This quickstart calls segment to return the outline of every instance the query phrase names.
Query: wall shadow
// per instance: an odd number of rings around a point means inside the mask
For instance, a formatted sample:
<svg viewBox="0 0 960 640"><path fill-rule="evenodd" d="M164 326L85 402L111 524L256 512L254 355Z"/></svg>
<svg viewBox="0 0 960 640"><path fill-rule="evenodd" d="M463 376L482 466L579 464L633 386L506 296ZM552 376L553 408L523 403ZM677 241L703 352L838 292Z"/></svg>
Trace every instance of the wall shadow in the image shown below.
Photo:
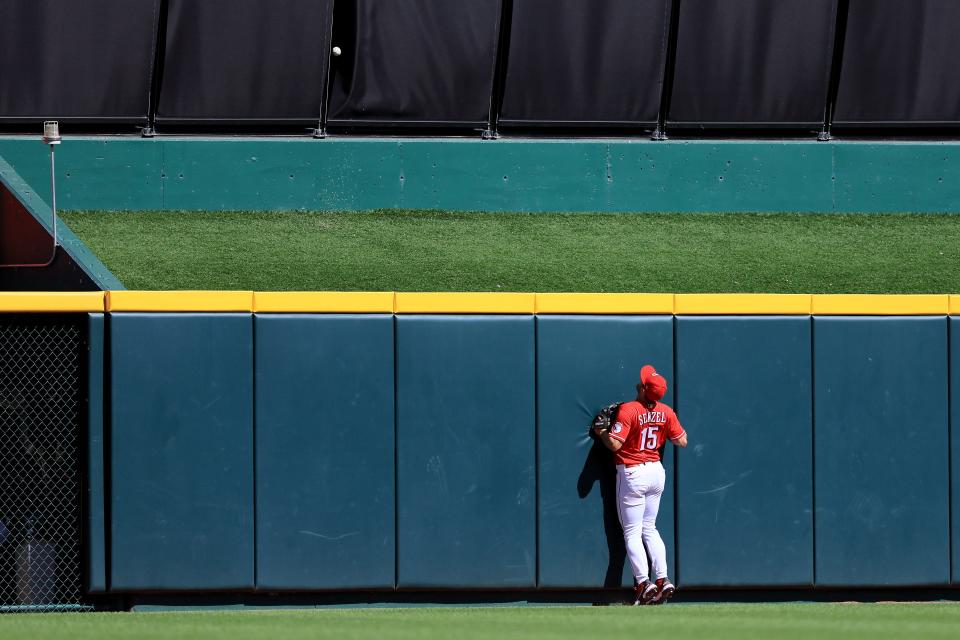
<svg viewBox="0 0 960 640"><path fill-rule="evenodd" d="M622 578L626 556L626 550L617 508L616 473L612 453L591 433L592 443L577 481L578 496L582 499L587 499L595 484L599 485L599 490L602 503L604 533L608 552L608 564L603 584L604 588L621 588Z"/></svg>

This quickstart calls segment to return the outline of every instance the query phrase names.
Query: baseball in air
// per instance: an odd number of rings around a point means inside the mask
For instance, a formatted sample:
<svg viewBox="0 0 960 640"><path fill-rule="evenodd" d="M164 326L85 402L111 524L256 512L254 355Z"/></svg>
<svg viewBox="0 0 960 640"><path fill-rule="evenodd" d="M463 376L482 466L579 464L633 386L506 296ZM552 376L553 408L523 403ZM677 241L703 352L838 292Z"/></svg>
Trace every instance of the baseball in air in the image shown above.
<svg viewBox="0 0 960 640"><path fill-rule="evenodd" d="M341 48L337 46L333 46L332 52L333 56L340 56L342 52Z"/></svg>

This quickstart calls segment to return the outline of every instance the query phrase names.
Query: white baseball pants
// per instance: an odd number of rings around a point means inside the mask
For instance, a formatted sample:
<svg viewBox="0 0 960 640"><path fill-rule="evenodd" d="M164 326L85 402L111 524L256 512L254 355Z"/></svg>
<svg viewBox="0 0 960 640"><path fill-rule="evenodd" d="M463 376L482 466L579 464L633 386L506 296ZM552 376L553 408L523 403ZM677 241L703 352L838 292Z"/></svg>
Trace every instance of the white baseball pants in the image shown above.
<svg viewBox="0 0 960 640"><path fill-rule="evenodd" d="M665 470L660 462L651 462L627 467L617 464L617 488L618 512L625 539L627 553L632 566L634 576L638 584L649 579L647 552L649 553L655 578L666 578L668 574L665 545L656 528L656 519L665 482Z"/></svg>

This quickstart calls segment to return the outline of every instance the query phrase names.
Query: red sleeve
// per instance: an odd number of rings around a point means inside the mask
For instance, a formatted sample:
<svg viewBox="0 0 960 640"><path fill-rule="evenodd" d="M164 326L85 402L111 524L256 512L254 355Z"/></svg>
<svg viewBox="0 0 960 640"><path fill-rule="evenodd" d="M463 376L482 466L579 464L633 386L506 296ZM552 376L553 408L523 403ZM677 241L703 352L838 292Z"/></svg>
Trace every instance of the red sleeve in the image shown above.
<svg viewBox="0 0 960 640"><path fill-rule="evenodd" d="M666 423L665 434L669 440L673 441L679 438L685 434L685 431L679 421L674 411L671 409L668 413Z"/></svg>
<svg viewBox="0 0 960 640"><path fill-rule="evenodd" d="M611 425L609 433L610 437L623 443L627 438L636 413L635 409L628 404L623 404L619 409L614 423Z"/></svg>

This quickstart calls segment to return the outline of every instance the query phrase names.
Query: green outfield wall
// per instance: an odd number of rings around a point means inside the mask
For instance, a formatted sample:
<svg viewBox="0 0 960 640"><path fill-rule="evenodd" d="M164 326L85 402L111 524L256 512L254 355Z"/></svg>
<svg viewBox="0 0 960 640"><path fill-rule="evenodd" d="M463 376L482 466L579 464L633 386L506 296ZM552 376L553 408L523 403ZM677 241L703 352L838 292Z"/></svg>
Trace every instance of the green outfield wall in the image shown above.
<svg viewBox="0 0 960 640"><path fill-rule="evenodd" d="M667 454L668 483L659 521L675 578L683 588L904 588L959 585L955 555L960 532L956 517L960 482L956 409L960 400L956 296L830 296L563 294L273 294L122 291L29 298L8 293L7 309L91 310L86 544L90 590L116 593L414 591L595 589L629 584L614 497L611 455L587 436L588 424L602 405L631 398L639 366L652 362L670 381L668 397L690 434L690 447Z"/></svg>
<svg viewBox="0 0 960 640"><path fill-rule="evenodd" d="M58 149L58 204L65 209L122 210L365 210L387 208L502 211L839 212L960 212L960 142L882 141L684 141L614 140L329 138L318 140L296 137L192 138L68 137ZM0 154L40 195L49 195L48 154L36 137L0 136Z"/></svg>

